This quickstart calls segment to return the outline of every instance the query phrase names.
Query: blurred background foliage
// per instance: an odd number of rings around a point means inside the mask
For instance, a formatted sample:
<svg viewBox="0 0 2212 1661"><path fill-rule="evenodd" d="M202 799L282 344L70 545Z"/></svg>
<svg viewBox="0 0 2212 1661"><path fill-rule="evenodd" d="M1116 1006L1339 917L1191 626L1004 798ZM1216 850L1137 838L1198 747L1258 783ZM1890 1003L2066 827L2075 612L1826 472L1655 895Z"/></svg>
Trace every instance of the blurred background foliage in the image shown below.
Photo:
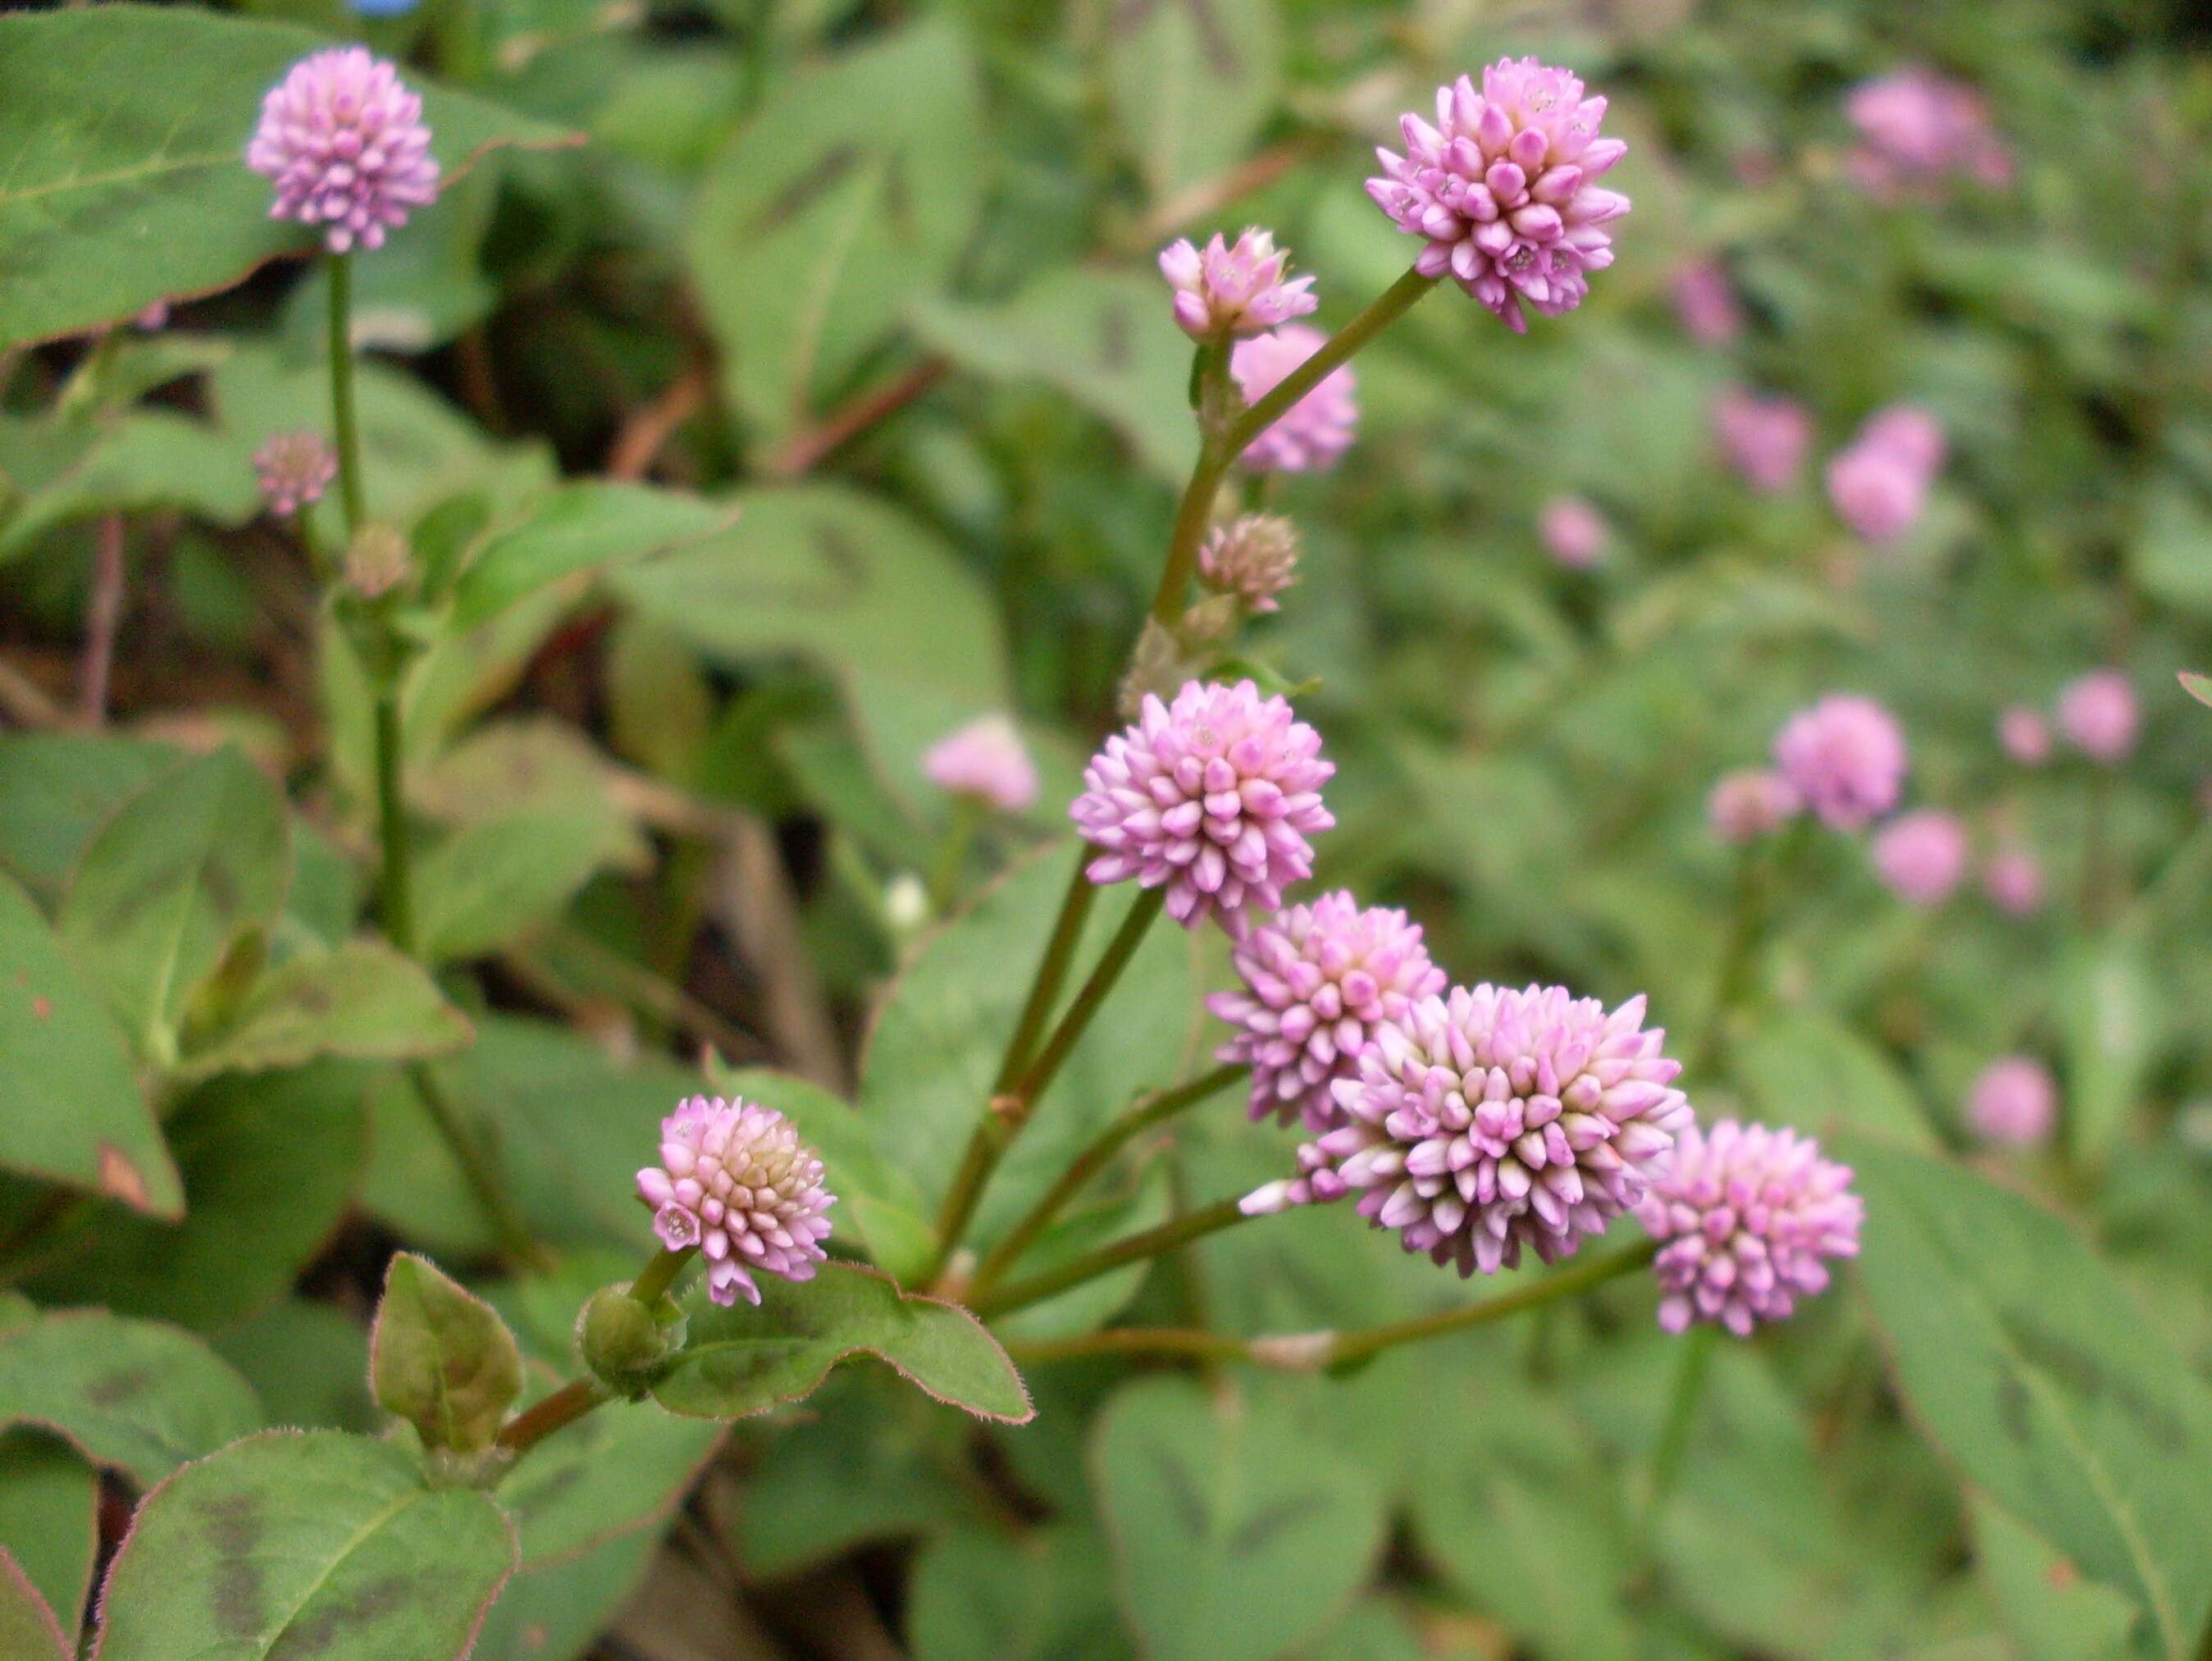
<svg viewBox="0 0 2212 1661"><path fill-rule="evenodd" d="M1873 1184L1868 1249L1923 1227L1929 1256L1871 1262L1756 1347L1724 1346L1675 1493L1646 1514L1678 1345L1619 1287L1588 1307L1397 1355L1348 1380L1196 1376L1115 1361L1026 1368L1036 1423L983 1432L872 1376L842 1376L801 1410L716 1439L701 1426L592 1421L628 1482L565 1499L549 1480L524 1568L477 1651L507 1658L1728 1656L2095 1660L2193 1652L2212 1490L2211 723L2175 672L2212 661L2212 88L2204 17L2159 0L432 0L356 17L335 0L257 0L241 10L367 41L509 117L586 141L492 153L360 271L357 337L378 515L409 526L427 583L450 603L410 690L410 797L434 828L421 904L441 986L476 1028L441 1063L497 1148L533 1228L570 1254L560 1277L495 1275L487 1220L384 1052L223 1074L165 1102L165 1137L190 1202L181 1224L101 1203L15 1250L52 1217L27 1178L0 1185L8 1281L42 1305L95 1302L204 1334L259 1390L268 1420L365 1427L359 1317L396 1240L483 1270L538 1361L563 1366L575 1296L617 1272L644 1220L627 1196L643 1128L694 1080L701 1048L850 1092L855 1055L890 977L1011 1005L1027 936L969 933L922 946L916 897L947 820L923 751L975 715L1010 709L1047 780L972 855L971 889L1060 829L1155 579L1194 439L1176 332L1152 257L1170 236L1266 223L1317 278L1322 322L1338 325L1405 268L1410 248L1359 188L1402 108L1508 52L1573 65L1631 141L1619 262L1573 315L1516 338L1448 289L1358 360L1359 441L1338 471L1275 478L1257 496L1304 533L1300 581L1239 648L1287 686L1338 764L1319 881L1406 907L1456 980L1560 981L1612 1001L1645 990L1705 1117L1887 1137L1978 1167L2062 1214L2054 1242L1976 1189L1915 1210L1910 1182ZM257 519L249 455L270 431L321 422L320 278L213 247L165 329L87 336L155 294L93 270L45 310L0 301L0 865L46 912L102 824L189 751L227 738L289 785L292 873L278 940L335 947L354 931L368 859L367 697L289 538ZM1828 833L1795 843L1749 996L1717 1012L1737 857L1713 839L1705 797L1796 709L1832 688L1879 697L1905 727L1910 788L2041 861L2048 901L2026 917L1972 886L1929 912L1879 883L1863 841ZM2183 1418L2163 1476L2121 1463L2117 1498L2032 1468L2008 1488L1988 1415L1945 1398L1977 1362L1972 1320L1946 1351L1946 1230L2021 1231L2022 1295L2122 1373L2147 1323L2182 1357L2150 1384ZM1240 1230L1028 1335L1196 1310L1231 1332L1366 1324L1466 1295L1341 1211ZM2017 168L2003 186L1882 204L1852 182L1844 97L1856 82L1928 62L1979 88ZM1874 409L1909 399L1936 412L1952 453L1923 515L1895 545L1870 548L1837 519L1818 465ZM1118 1232L1282 1173L1289 1142L1221 1104L1072 1228ZM1133 1052L1082 1087L1102 1112L1217 1039L1194 991L1224 983L1216 940L1155 940L1120 1041ZM2143 738L2123 769L2021 768L1993 734L2097 664L2121 668L2143 706ZM1802 400L1814 461L1775 495L1750 492L1719 460L1715 398L1744 383ZM2045 1150L1997 1154L1965 1122L1968 1084L1991 1058L2026 1051L2057 1069L2063 1130ZM0 1535L13 1508L58 1542L33 1579L81 1587L89 1475L15 1433ZM75 718L103 541L120 517L127 577L110 700L113 735ZM1603 559L1575 571L1548 557L1538 517L1558 497L1586 498L1610 528ZM923 1077L870 1070L859 1104L879 1126L931 1092L933 1028L900 1035ZM1742 312L1724 340L1699 340L1674 302L1692 266L1717 266ZM2128 1392L2094 1368L2051 1412L2097 1442ZM2097 1556L2107 1501L2140 1536Z"/></svg>

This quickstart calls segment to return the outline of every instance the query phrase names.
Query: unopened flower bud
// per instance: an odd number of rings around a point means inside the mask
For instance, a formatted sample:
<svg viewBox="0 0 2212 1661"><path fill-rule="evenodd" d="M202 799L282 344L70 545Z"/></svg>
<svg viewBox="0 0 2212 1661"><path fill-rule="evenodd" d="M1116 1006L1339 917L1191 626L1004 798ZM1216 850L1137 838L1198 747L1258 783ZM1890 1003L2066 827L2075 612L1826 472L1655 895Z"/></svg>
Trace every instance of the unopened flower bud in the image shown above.
<svg viewBox="0 0 2212 1661"><path fill-rule="evenodd" d="M631 1399L641 1397L669 1357L680 1347L684 1331L681 1319L667 1323L623 1286L610 1286L593 1294L580 1313L575 1334L579 1357L586 1369L617 1391Z"/></svg>
<svg viewBox="0 0 2212 1661"><path fill-rule="evenodd" d="M1208 587L1224 595L1233 596L1252 614L1272 612L1279 609L1277 596L1294 583L1300 550L1297 531L1291 520L1278 515L1246 514L1214 531L1199 553L1200 575Z"/></svg>
<svg viewBox="0 0 2212 1661"><path fill-rule="evenodd" d="M344 577L349 585L363 598L375 599L396 588L407 581L412 572L410 553L405 538L392 526L374 523L362 527L348 547L344 560Z"/></svg>

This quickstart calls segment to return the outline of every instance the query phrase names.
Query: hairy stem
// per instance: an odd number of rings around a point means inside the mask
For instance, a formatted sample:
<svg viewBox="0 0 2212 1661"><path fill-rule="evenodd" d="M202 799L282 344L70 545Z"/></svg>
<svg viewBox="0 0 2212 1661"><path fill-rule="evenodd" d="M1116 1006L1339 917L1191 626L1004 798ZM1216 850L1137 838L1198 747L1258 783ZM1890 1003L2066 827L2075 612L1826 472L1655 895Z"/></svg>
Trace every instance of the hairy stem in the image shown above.
<svg viewBox="0 0 2212 1661"><path fill-rule="evenodd" d="M632 1283L629 1294L634 1299L650 1306L669 1292L678 1276L697 1250L695 1245L678 1249L663 1247Z"/></svg>
<svg viewBox="0 0 2212 1661"><path fill-rule="evenodd" d="M354 387L354 366L350 332L352 258L350 252L332 255L328 261L329 280L328 349L335 444L337 455L341 501L349 537L358 532L367 517Z"/></svg>
<svg viewBox="0 0 2212 1661"><path fill-rule="evenodd" d="M987 1316L1004 1314L1029 1305L1128 1264L1162 1254L1247 1220L1237 1198L1229 1198L1193 1211L1151 1230L1124 1238L1037 1275L974 1297L969 1302L976 1313Z"/></svg>
<svg viewBox="0 0 2212 1661"><path fill-rule="evenodd" d="M1432 289L1439 280L1410 270L1238 418L1229 431L1230 455L1237 455L1335 368L1346 362Z"/></svg>
<svg viewBox="0 0 2212 1661"><path fill-rule="evenodd" d="M588 1376L574 1378L506 1424L498 1433L497 1445L518 1458L545 1437L584 1416L612 1398L612 1393L596 1378Z"/></svg>
<svg viewBox="0 0 2212 1661"><path fill-rule="evenodd" d="M1121 1149L1137 1137L1249 1075L1249 1068L1239 1063L1224 1065L1183 1084L1143 1095L1081 1152L1048 1192L983 1259L977 1270L974 1285L981 1292L995 1283L1055 1219L1072 1199L1110 1164Z"/></svg>

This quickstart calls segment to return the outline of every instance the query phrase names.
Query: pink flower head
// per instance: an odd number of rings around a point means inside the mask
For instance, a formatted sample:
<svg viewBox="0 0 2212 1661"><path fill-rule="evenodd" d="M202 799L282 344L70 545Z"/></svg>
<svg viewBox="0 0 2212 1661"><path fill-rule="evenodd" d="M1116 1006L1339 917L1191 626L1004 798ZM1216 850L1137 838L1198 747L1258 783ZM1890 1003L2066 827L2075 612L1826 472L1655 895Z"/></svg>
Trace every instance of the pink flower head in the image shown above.
<svg viewBox="0 0 2212 1661"><path fill-rule="evenodd" d="M1611 526L1599 510L1584 498L1569 496L1554 498L1546 503L1539 514L1538 529L1546 550L1558 563L1571 569L1587 569L1599 563L1611 541Z"/></svg>
<svg viewBox="0 0 2212 1661"><path fill-rule="evenodd" d="M2101 669L2084 674L2068 684L2060 692L2057 710L2057 727L2067 739L2091 759L2109 764L2124 758L2134 747L2140 715L2130 684L2118 670Z"/></svg>
<svg viewBox="0 0 2212 1661"><path fill-rule="evenodd" d="M1319 735L1279 696L1262 697L1250 680L1231 685L1188 681L1168 706L1148 693L1137 721L1107 741L1085 770L1085 788L1070 807L1080 835L1099 851L1086 870L1091 881L1103 885L1133 878L1145 888L1165 886L1167 912L1188 928L1216 916L1235 934L1248 908L1278 910L1285 885L1310 875L1312 851L1307 837L1334 824L1319 793L1334 766L1321 757Z"/></svg>
<svg viewBox="0 0 2212 1661"><path fill-rule="evenodd" d="M2057 1084L2046 1068L2029 1056L2014 1055L2002 1057L1990 1064L1972 1082L1967 1098L1967 1116L1973 1130L1985 1141L2015 1147L2033 1147L2048 1140L2055 1125L2058 1104Z"/></svg>
<svg viewBox="0 0 2212 1661"><path fill-rule="evenodd" d="M1680 1333L1695 1321L1719 1323L1740 1337L1749 1335L1758 1323L1788 1318L1798 1298L1820 1293L1830 1281L1824 1259L1856 1256L1864 1202L1850 1190L1850 1168L1820 1158L1817 1141L1792 1131L1723 1120L1706 1133L1692 1125L1679 1136L1673 1160L1638 1208L1638 1219L1662 1245L1653 1267L1664 1293L1657 1314L1663 1329Z"/></svg>
<svg viewBox="0 0 2212 1661"><path fill-rule="evenodd" d="M932 782L951 794L975 798L1006 812L1019 812L1034 802L1039 785L1036 769L1012 721L1001 715L992 715L968 724L933 745L923 758L924 771Z"/></svg>
<svg viewBox="0 0 2212 1661"><path fill-rule="evenodd" d="M1414 268L1431 278L1449 275L1517 333L1526 330L1524 304L1547 316L1577 307L1587 293L1587 275L1613 263L1608 222L1629 212L1630 199L1595 182L1626 154L1626 142L1597 137L1607 100L1586 97L1577 76L1529 58L1500 60L1482 71L1480 91L1468 76L1438 90L1435 126L1410 112L1401 119L1406 155L1379 149L1382 174L1367 180L1368 193L1404 232L1425 239Z"/></svg>
<svg viewBox="0 0 2212 1661"><path fill-rule="evenodd" d="M1381 1021L1402 1019L1414 1001L1444 990L1446 976L1430 961L1420 930L1401 910L1360 909L1351 893L1340 890L1284 912L1249 931L1232 956L1243 989L1212 995L1207 1006L1215 1015L1242 1029L1218 1052L1218 1060L1249 1064L1253 1075L1249 1107L1255 1121L1276 1112L1285 1125L1302 1116L1307 1129L1318 1134L1342 1121L1330 1090L1334 1081L1353 1076L1373 1031Z"/></svg>
<svg viewBox="0 0 2212 1661"><path fill-rule="evenodd" d="M826 1212L835 1199L824 1189L823 1162L801 1143L792 1123L775 1110L745 1101L693 1096L662 1121L661 1163L637 1172L638 1195L653 1211L653 1231L669 1250L697 1247L707 1261L708 1297L718 1305L732 1305L739 1293L756 1305L761 1299L752 1274L765 1271L799 1282L811 1279L826 1255L820 1244L831 1232Z"/></svg>
<svg viewBox="0 0 2212 1661"><path fill-rule="evenodd" d="M320 499L337 472L337 458L321 435L311 429L299 429L273 435L255 450L252 459L259 487L271 514L286 518Z"/></svg>
<svg viewBox="0 0 2212 1661"><path fill-rule="evenodd" d="M2027 766L2040 766L2049 759L2052 747L2049 725L2039 710L2025 705L2012 705L2002 711L1997 721L1997 733L2002 749L2014 761Z"/></svg>
<svg viewBox="0 0 2212 1661"><path fill-rule="evenodd" d="M1848 160L1850 174L1871 194L1887 202L1907 194L1927 194L1952 174L1964 174L1991 186L2008 183L2013 173L2010 151L1992 130L1985 104L1976 90L1920 65L1858 84L1847 96L1844 106L1861 141Z"/></svg>
<svg viewBox="0 0 2212 1661"><path fill-rule="evenodd" d="M436 196L440 167L429 152L430 132L422 120L422 100L400 82L394 66L358 46L320 50L299 61L264 100L260 122L246 154L249 167L275 181L276 195L270 216L325 226L325 243L333 252L381 246L387 230L404 224L411 210L428 205Z"/></svg>
<svg viewBox="0 0 2212 1661"><path fill-rule="evenodd" d="M1771 834L1803 809L1803 802L1796 789L1778 773L1770 770L1749 769L1730 772L1717 782L1709 799L1708 815L1714 835L1723 843L1739 845Z"/></svg>
<svg viewBox="0 0 2212 1661"><path fill-rule="evenodd" d="M1948 441L1938 419L1926 409L1912 404L1897 404L1883 407L1869 416L1861 428L1858 442L1887 453L1930 479L1940 472L1948 456Z"/></svg>
<svg viewBox="0 0 2212 1661"><path fill-rule="evenodd" d="M1640 1200L1692 1116L1686 1098L1670 1086L1680 1065L1660 1053L1664 1032L1643 1028L1645 999L1637 996L1608 1015L1596 1000L1575 998L1563 987L1503 989L1486 983L1419 1001L1402 1019L1379 1024L1359 1058L1358 1074L1332 1086L1344 1123L1298 1149L1299 1176L1259 1189L1241 1202L1248 1214L1362 1193L1357 1209L1376 1226L1399 1231L1404 1249L1456 1264L1462 1275L1517 1266L1524 1244L1547 1263L1567 1255Z"/></svg>
<svg viewBox="0 0 2212 1661"><path fill-rule="evenodd" d="M1231 246L1217 233L1202 251L1185 238L1172 244L1159 255L1159 267L1175 291L1174 311L1178 326L1195 340L1208 341L1255 335L1314 311L1318 302L1310 292L1311 275L1286 281L1289 252L1276 250L1270 232L1249 227Z"/></svg>
<svg viewBox="0 0 2212 1661"><path fill-rule="evenodd" d="M1245 466L1255 471L1306 472L1323 470L1334 465L1351 443L1358 412L1354 399L1357 383L1349 364L1338 366L1251 442L1240 459ZM1231 350L1230 368L1247 404L1256 403L1326 344L1326 337L1305 325L1293 324L1239 343Z"/></svg>
<svg viewBox="0 0 2212 1661"><path fill-rule="evenodd" d="M1713 413L1714 431L1724 457L1753 489L1770 495L1790 490L1802 471L1813 439L1813 423L1804 406L1787 398L1763 396L1735 386L1723 391L1716 400Z"/></svg>
<svg viewBox="0 0 2212 1661"><path fill-rule="evenodd" d="M1741 334L1745 318L1724 268L1716 261L1698 259L1679 267L1673 278L1672 295L1676 313L1685 330L1698 343L1711 346L1723 344Z"/></svg>
<svg viewBox="0 0 2212 1661"><path fill-rule="evenodd" d="M1999 850L1989 858L1983 873L1983 888L1991 902L2006 913L2017 916L2031 915L2041 908L2045 895L2042 868L2033 855L2015 847Z"/></svg>
<svg viewBox="0 0 2212 1661"><path fill-rule="evenodd" d="M1948 897L1964 877L1969 858L1966 830L1954 816L1940 811L1925 810L1901 816L1882 827L1872 840L1872 856L1880 878L1899 897L1917 907L1933 907Z"/></svg>
<svg viewBox="0 0 2212 1661"><path fill-rule="evenodd" d="M1829 695L1792 717L1776 737L1773 751L1779 770L1823 822L1838 830L1859 830L1896 805L1906 770L1908 753L1900 727L1887 710L1869 698L1848 695Z"/></svg>
<svg viewBox="0 0 2212 1661"><path fill-rule="evenodd" d="M1246 514L1213 531L1198 554L1200 579L1211 590L1236 596L1247 611L1257 615L1279 610L1278 596L1294 583L1300 550L1297 529L1289 520L1273 514Z"/></svg>
<svg viewBox="0 0 2212 1661"><path fill-rule="evenodd" d="M1897 453L1862 441L1837 453L1828 463L1826 476L1830 501L1838 514L1855 532L1871 544L1896 542L1917 522L1925 505L1929 476Z"/></svg>

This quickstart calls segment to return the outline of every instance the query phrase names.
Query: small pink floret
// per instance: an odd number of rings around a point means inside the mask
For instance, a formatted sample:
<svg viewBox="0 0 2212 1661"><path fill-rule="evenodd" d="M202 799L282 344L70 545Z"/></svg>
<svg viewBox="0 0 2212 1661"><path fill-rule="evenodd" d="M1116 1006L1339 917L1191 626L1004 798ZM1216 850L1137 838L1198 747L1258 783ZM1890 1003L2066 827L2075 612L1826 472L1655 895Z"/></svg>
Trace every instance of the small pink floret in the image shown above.
<svg viewBox="0 0 2212 1661"><path fill-rule="evenodd" d="M1269 231L1249 227L1231 245L1217 233L1202 250L1186 239L1173 243L1159 254L1159 268L1174 291L1174 311L1178 326L1195 340L1214 341L1253 336L1315 311L1318 302L1309 291L1315 279L1310 275L1288 279L1289 253L1277 249Z"/></svg>

